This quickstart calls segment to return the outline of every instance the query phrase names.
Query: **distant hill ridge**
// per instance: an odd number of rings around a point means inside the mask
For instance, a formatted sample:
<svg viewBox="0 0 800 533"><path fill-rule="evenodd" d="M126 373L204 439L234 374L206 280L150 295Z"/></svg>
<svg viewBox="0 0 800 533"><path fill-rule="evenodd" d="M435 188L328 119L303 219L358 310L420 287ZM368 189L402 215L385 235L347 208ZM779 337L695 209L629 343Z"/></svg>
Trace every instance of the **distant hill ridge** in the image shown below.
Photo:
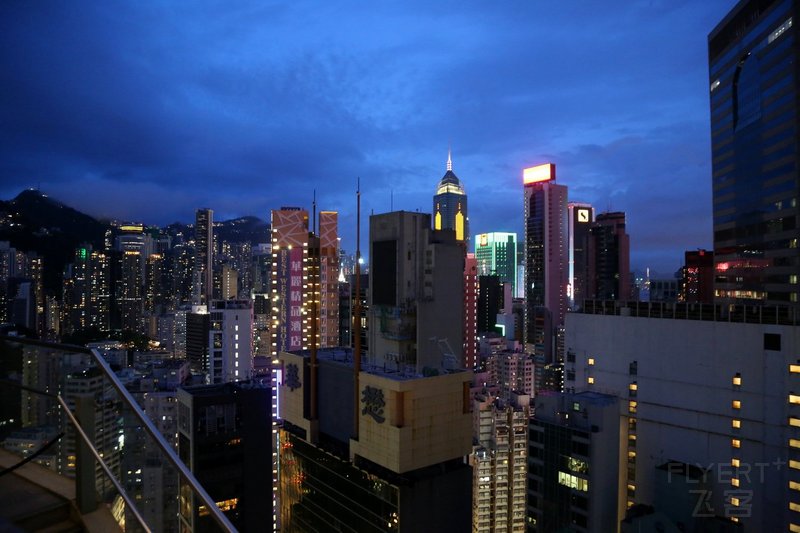
<svg viewBox="0 0 800 533"><path fill-rule="evenodd" d="M91 244L95 249L102 249L105 233L110 224L83 213L37 190L27 189L18 194L13 200L0 201L0 241L9 241L12 247L25 252L35 252L44 259L44 286L50 292L60 291L64 267L73 260L75 249L85 243ZM215 231L219 236L220 241L260 243L270 242L269 224L255 216L244 216L236 219L215 223ZM173 223L163 229L174 236L180 227L186 236L193 235L192 224Z"/></svg>

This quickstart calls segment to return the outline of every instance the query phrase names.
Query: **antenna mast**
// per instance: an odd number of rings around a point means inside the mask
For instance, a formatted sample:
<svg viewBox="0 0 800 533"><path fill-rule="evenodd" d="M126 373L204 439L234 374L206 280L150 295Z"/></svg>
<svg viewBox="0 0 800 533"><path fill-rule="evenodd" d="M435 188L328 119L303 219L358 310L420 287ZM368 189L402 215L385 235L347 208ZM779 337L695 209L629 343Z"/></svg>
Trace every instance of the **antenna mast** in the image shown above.
<svg viewBox="0 0 800 533"><path fill-rule="evenodd" d="M353 318L355 323L353 329L354 340L353 359L354 381L354 431L353 438L358 441L359 435L359 378L361 367L361 303L360 262L361 258L360 243L360 177L357 180L357 212L356 235L355 285L355 302L353 314Z"/></svg>

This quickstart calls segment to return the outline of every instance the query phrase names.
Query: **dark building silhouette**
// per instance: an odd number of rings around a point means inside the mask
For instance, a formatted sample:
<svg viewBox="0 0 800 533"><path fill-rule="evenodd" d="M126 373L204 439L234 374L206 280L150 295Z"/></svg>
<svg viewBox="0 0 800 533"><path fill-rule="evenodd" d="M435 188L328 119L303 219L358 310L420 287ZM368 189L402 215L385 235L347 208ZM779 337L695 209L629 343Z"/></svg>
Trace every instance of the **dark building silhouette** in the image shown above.
<svg viewBox="0 0 800 533"><path fill-rule="evenodd" d="M681 270L682 276L679 297L679 301L686 302L700 302L709 303L713 302L714 256L713 252L701 249L694 251L686 251L684 265Z"/></svg>
<svg viewBox="0 0 800 533"><path fill-rule="evenodd" d="M270 493L270 473L272 469L270 412L271 398L269 385L254 380L241 382L183 388L178 390L178 431L179 455L211 497L239 531L272 531L272 499L264 496ZM190 502L191 506L181 506L181 529L195 532L218 531L218 526L208 514L203 512L203 506ZM194 499L194 492L181 488L181 496Z"/></svg>
<svg viewBox="0 0 800 533"><path fill-rule="evenodd" d="M356 294L355 281L355 274L350 274L345 282L339 282L339 344L342 346L352 347L354 344L354 318ZM367 297L369 286L369 274L360 274L360 280L361 316L360 318L362 323L360 332L362 350L368 351L368 323L367 319L368 315Z"/></svg>
<svg viewBox="0 0 800 533"><path fill-rule="evenodd" d="M497 315L503 307L503 288L499 276L495 275L482 275L478 277L478 310L477 314L478 320L477 330L479 334L496 331Z"/></svg>
<svg viewBox="0 0 800 533"><path fill-rule="evenodd" d="M625 231L625 212L612 212L598 214L590 230L589 247L589 261L588 294L591 299L602 300L628 300L631 294L629 257L630 253L630 240Z"/></svg>
<svg viewBox="0 0 800 533"><path fill-rule="evenodd" d="M197 304L201 303L208 304L213 296L213 265L214 253L213 222L213 213L211 209L204 208L196 210L195 235L195 259L194 264L195 300L199 296L199 300L192 302Z"/></svg>

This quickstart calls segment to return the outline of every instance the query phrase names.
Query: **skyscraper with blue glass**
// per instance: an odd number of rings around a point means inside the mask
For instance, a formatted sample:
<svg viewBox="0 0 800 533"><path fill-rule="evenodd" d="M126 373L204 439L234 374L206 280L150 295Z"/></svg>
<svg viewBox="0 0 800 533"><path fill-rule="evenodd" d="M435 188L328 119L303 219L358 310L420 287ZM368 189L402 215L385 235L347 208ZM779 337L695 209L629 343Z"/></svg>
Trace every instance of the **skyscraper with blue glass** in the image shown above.
<svg viewBox="0 0 800 533"><path fill-rule="evenodd" d="M797 87L799 51L793 20L797 13L798 2L790 0L742 0L717 26L708 37L712 149L715 272L715 299L722 302L785 304L797 304L800 269L800 249L798 245L798 128L798 96Z"/></svg>

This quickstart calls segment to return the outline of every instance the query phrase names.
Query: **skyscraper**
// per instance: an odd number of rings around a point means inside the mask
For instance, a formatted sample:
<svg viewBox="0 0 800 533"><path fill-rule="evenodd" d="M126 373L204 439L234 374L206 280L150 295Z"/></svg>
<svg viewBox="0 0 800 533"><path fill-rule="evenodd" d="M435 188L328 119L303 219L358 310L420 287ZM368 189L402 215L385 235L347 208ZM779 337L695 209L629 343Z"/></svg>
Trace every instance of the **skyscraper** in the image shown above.
<svg viewBox="0 0 800 533"><path fill-rule="evenodd" d="M589 250L589 261L588 296L593 299L620 300L624 301L630 299L631 292L630 273L630 240L625 228L625 213L621 212L600 213L590 229Z"/></svg>
<svg viewBox="0 0 800 533"><path fill-rule="evenodd" d="M594 208L588 203L568 202L568 262L569 266L568 279L568 292L570 308L580 307L587 296L587 286L589 273L588 260L588 250L591 226L594 220Z"/></svg>
<svg viewBox="0 0 800 533"><path fill-rule="evenodd" d="M433 199L433 215L434 229L438 230L445 229L455 230L457 241L467 241L469 237L467 202L467 196L463 186L452 170L451 155L448 151L448 157L445 174L440 181Z"/></svg>
<svg viewBox="0 0 800 533"><path fill-rule="evenodd" d="M463 349L464 367L468 369L476 369L478 362L478 295L479 291L477 269L477 261L474 254L468 253L465 259L464 274L463 311L464 318L463 335Z"/></svg>
<svg viewBox="0 0 800 533"><path fill-rule="evenodd" d="M798 131L797 68L800 52L792 20L798 15L798 3L790 0L743 0L721 21L708 37L712 149L715 283L715 297L722 302L798 304L797 282L800 275L800 249L798 245Z"/></svg>
<svg viewBox="0 0 800 533"><path fill-rule="evenodd" d="M317 316L319 321L318 338L319 345L323 347L339 346L339 310L338 287L339 270L338 251L338 211L320 211L319 216L319 285L317 289L319 293L319 309Z"/></svg>
<svg viewBox="0 0 800 533"><path fill-rule="evenodd" d="M271 216L272 240L272 334L272 355L276 356L279 351L302 349L307 345L303 341L303 287L308 285L307 271L303 268L308 258L308 211L299 208L285 207L278 210L273 210Z"/></svg>
<svg viewBox="0 0 800 533"><path fill-rule="evenodd" d="M482 276L491 275L497 275L501 283L507 282L512 284L512 294L516 294L517 286L517 233L492 232L477 235L475 243L475 255L478 262L478 274Z"/></svg>
<svg viewBox="0 0 800 533"><path fill-rule="evenodd" d="M528 423L530 412L530 396L516 392L511 401L502 400L484 390L473 398L473 427L474 437L477 441L469 460L473 468L473 533L525 532Z"/></svg>
<svg viewBox="0 0 800 533"><path fill-rule="evenodd" d="M547 163L523 170L526 269L525 274L525 342L539 358L538 362L552 363L556 357L556 347L559 328L563 325L567 302L567 187L556 183L555 164Z"/></svg>
<svg viewBox="0 0 800 533"><path fill-rule="evenodd" d="M421 372L427 367L438 371L450 364L464 369L466 364L463 351L464 329L465 258L463 245L455 240L452 232L431 230L430 214L399 211L370 216L369 343L371 361L388 368Z"/></svg>
<svg viewBox="0 0 800 533"><path fill-rule="evenodd" d="M206 208L196 210L195 237L195 283L199 284L195 289L195 296L199 288L200 300L193 303L202 303L208 305L212 299L213 281L213 210Z"/></svg>

